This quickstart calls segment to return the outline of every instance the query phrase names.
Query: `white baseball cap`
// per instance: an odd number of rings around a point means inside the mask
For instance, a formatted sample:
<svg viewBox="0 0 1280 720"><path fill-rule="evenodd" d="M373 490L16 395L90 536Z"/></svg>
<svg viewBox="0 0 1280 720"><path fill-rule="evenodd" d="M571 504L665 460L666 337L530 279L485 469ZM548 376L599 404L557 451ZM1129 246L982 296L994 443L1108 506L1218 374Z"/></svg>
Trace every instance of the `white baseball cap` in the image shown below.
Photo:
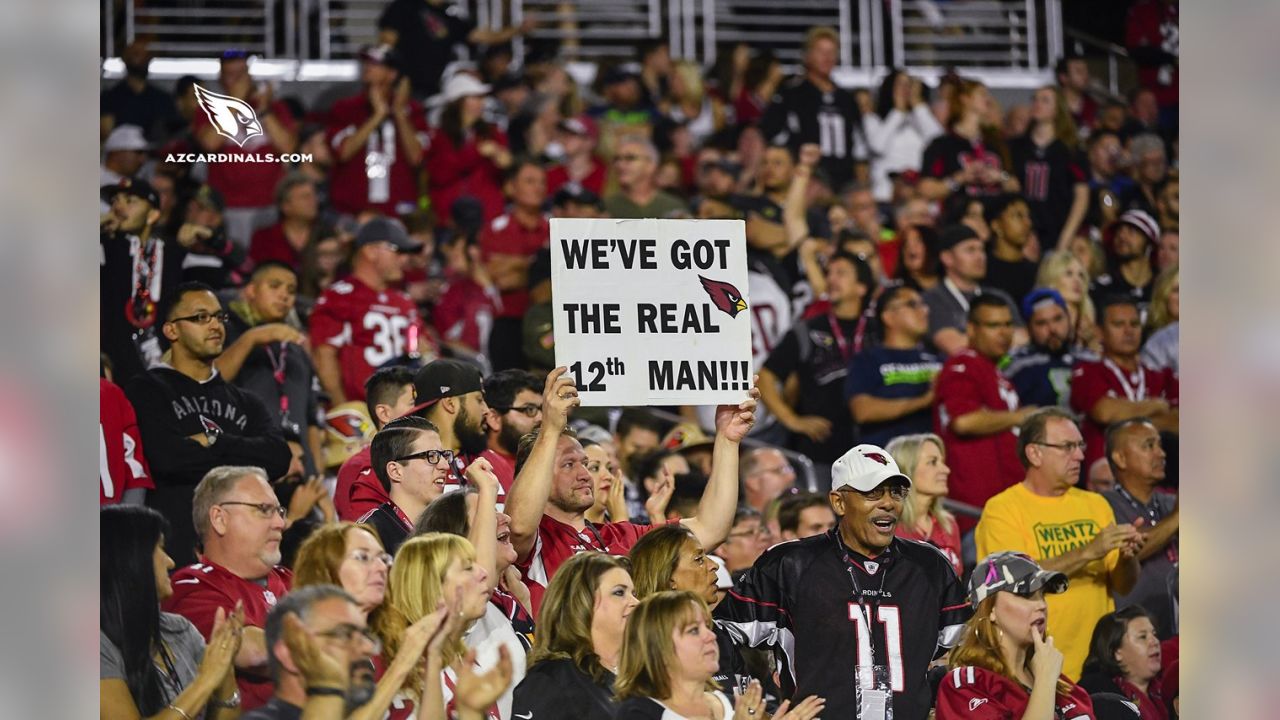
<svg viewBox="0 0 1280 720"><path fill-rule="evenodd" d="M901 472L896 462L888 452L879 446L868 444L860 444L851 449L833 463L831 470L833 491L846 486L862 492L869 492L888 480L900 478L910 486L911 482L909 477Z"/></svg>
<svg viewBox="0 0 1280 720"><path fill-rule="evenodd" d="M103 147L104 152L125 151L144 151L150 149L150 145L147 141L142 129L137 125L124 124L113 129L106 140Z"/></svg>

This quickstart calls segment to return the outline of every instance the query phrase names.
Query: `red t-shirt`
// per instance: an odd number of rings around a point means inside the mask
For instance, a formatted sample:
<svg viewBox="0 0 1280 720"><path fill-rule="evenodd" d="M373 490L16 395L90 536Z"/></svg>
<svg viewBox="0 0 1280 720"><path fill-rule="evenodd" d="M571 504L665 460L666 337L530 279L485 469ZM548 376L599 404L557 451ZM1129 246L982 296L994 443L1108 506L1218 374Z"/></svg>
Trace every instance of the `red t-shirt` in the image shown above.
<svg viewBox="0 0 1280 720"><path fill-rule="evenodd" d="M330 195L332 204L339 212L355 214L367 209L374 209L386 215L405 214L404 206L415 207L418 194L417 169L405 155L395 122L389 117L367 138L365 146L345 161L339 159L340 146L371 117L372 111L366 94L362 93L336 102L330 111L326 137L335 158L330 177ZM371 196L366 159L371 152L385 152L394 147L393 159L389 167L389 186L386 200L373 200ZM408 115L424 152L429 141L428 129L422 109L415 100L409 102Z"/></svg>
<svg viewBox="0 0 1280 720"><path fill-rule="evenodd" d="M224 568L206 561L179 569L171 577L174 594L161 605L163 610L181 615L193 623L207 641L212 631L216 612L219 607L230 614L238 600L243 602L245 614L245 625L260 628L264 626L268 612L291 588L292 573L289 569L279 566L272 569L262 583L244 579ZM264 669L262 677L250 677L237 670L237 682L242 698L242 710L249 711L266 703L273 695L273 684Z"/></svg>
<svg viewBox="0 0 1280 720"><path fill-rule="evenodd" d="M482 259L487 262L492 256L500 254L526 257L530 259L540 250L549 246L549 222L545 216L540 217L537 224L531 228L523 226L511 213L495 217L491 223L480 232L478 240ZM529 296L528 287L501 292L502 305L497 311L497 318L522 318L529 306Z"/></svg>
<svg viewBox="0 0 1280 720"><path fill-rule="evenodd" d="M339 519L345 521L356 521L368 512L389 501L389 497L372 471L370 460L370 446L366 445L342 464L337 474L334 498L334 505Z"/></svg>
<svg viewBox="0 0 1280 720"><path fill-rule="evenodd" d="M901 524L896 526L895 535L907 539L926 542L938 548L950 561L958 576L964 577L961 556L962 543L958 523L952 523L950 532L946 531L935 518L930 533L926 536Z"/></svg>
<svg viewBox="0 0 1280 720"><path fill-rule="evenodd" d="M143 451L135 412L120 387L100 377L100 506L120 503L125 491L136 488L155 489Z"/></svg>
<svg viewBox="0 0 1280 720"><path fill-rule="evenodd" d="M453 201L463 196L472 196L481 202L486 222L502 213L505 203L502 191L502 171L492 161L481 156L478 151L478 142L473 134L459 147L455 146L446 134L437 129L432 132L425 156L431 205L440 225L449 225L452 221L451 214ZM508 144L505 134L495 130L491 133L493 141L505 148Z"/></svg>
<svg viewBox="0 0 1280 720"><path fill-rule="evenodd" d="M501 301L499 294L491 285L486 289L466 274L451 272L447 277L445 289L430 316L442 341L458 343L487 356L488 352L488 342L497 308Z"/></svg>
<svg viewBox="0 0 1280 720"><path fill-rule="evenodd" d="M228 208L273 207L276 186L285 174L286 167L285 163L265 162L208 162L208 184L221 193ZM221 135L222 144L214 153L273 155L292 151L292 148L276 148L272 144L265 132L248 140L241 146ZM289 130L295 129L296 123L286 104L275 100L271 105L272 114ZM193 134L198 135L210 123L204 111L195 113L192 122ZM255 102L250 98L249 102L252 106Z"/></svg>
<svg viewBox="0 0 1280 720"><path fill-rule="evenodd" d="M1172 407L1178 407L1179 382L1171 369L1156 371L1140 365L1139 370L1132 373L1126 372L1113 362L1105 358L1101 360L1079 361L1073 366L1070 399L1072 409L1084 416L1082 427L1083 438L1087 445L1085 452L1086 458L1082 468L1088 469L1093 462L1105 455L1105 427L1087 416L1100 400L1107 397L1138 401L1159 398L1165 398Z"/></svg>
<svg viewBox="0 0 1280 720"><path fill-rule="evenodd" d="M312 312L310 335L312 346L329 345L338 349L344 392L348 401L365 399L364 383L377 368L409 353L410 326L417 326L420 336L424 329L416 306L408 296L399 290L376 291L353 276L334 283L321 294Z"/></svg>
<svg viewBox="0 0 1280 720"><path fill-rule="evenodd" d="M935 432L944 440L948 464L951 468L949 497L982 508L988 499L1020 481L1026 475L1017 458L1015 432L1011 430L980 436L961 436L951 430L953 419L984 408L997 411L1012 411L1019 407L1018 395L1012 384L1000 374L993 362L970 349L966 349L945 361L936 381L934 416ZM976 525L976 521L959 516L961 533Z"/></svg>
<svg viewBox="0 0 1280 720"><path fill-rule="evenodd" d="M950 670L939 687L935 713L936 720L1018 720L1024 716L1029 700L1029 692L1020 684L992 671L972 666L966 666ZM1055 695L1055 717L1064 720L1095 720L1091 697L1082 687L1073 684L1068 696Z"/></svg>
<svg viewBox="0 0 1280 720"><path fill-rule="evenodd" d="M589 174L578 182L582 187L602 197L605 184L608 174L608 166L596 156L592 156L591 161L592 165ZM557 191L571 180L567 166L557 165L548 169L546 175L546 184L548 196L553 196Z"/></svg>
<svg viewBox="0 0 1280 720"><path fill-rule="evenodd" d="M587 523L587 529L581 532L544 514L533 549L528 556L517 561L517 565L530 592L535 621L540 610L541 601L547 586L557 570L569 557L580 552L597 551L619 556L626 555L638 539L656 526L624 522L598 524Z"/></svg>
<svg viewBox="0 0 1280 720"><path fill-rule="evenodd" d="M301 254L290 245L284 233L282 223L276 223L253 232L248 255L254 266L267 262L274 261L284 263L293 268L296 273L301 269Z"/></svg>

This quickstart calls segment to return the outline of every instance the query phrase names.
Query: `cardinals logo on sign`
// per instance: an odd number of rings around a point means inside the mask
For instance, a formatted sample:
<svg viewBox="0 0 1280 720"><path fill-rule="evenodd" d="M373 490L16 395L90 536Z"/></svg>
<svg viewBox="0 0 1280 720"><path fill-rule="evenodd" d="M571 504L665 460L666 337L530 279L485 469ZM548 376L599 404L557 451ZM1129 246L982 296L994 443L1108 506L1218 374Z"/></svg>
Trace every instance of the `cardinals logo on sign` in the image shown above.
<svg viewBox="0 0 1280 720"><path fill-rule="evenodd" d="M889 465L889 460L883 455L879 453L869 452L864 452L863 455L867 458L877 462L883 465Z"/></svg>
<svg viewBox="0 0 1280 720"><path fill-rule="evenodd" d="M204 111L209 121L219 134L229 139L241 147L250 139L265 134L252 106L242 100L231 96L219 94L205 89L197 84L193 84L198 104Z"/></svg>
<svg viewBox="0 0 1280 720"><path fill-rule="evenodd" d="M716 307L731 317L735 317L739 313L747 309L747 305L740 291L732 284L699 276L702 285Z"/></svg>

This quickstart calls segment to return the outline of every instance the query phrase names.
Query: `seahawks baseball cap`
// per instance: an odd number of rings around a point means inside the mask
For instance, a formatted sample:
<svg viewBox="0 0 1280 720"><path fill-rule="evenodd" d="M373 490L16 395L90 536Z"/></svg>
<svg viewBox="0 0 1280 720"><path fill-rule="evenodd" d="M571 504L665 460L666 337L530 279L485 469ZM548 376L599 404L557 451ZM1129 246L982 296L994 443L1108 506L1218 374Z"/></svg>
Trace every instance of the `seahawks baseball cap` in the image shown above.
<svg viewBox="0 0 1280 720"><path fill-rule="evenodd" d="M1067 307L1065 300L1057 290L1052 288L1043 287L1032 290L1024 299L1022 305L1022 317L1029 320L1036 310L1048 304L1057 305L1066 311Z"/></svg>
<svg viewBox="0 0 1280 720"><path fill-rule="evenodd" d="M1031 595L1042 588L1048 593L1063 593L1068 587L1068 577L1061 572L1045 570L1026 554L1013 551L1002 551L990 555L979 562L972 572L968 584L968 594L971 603L976 606L984 599L996 592L1005 591L1024 596Z"/></svg>
<svg viewBox="0 0 1280 720"><path fill-rule="evenodd" d="M397 252L415 252L421 249L422 245L412 240L408 235L404 227L399 221L381 217L376 217L364 223L357 232L354 246L359 247L378 242L387 242L395 246Z"/></svg>
<svg viewBox="0 0 1280 720"><path fill-rule="evenodd" d="M406 415L413 415L433 405L443 398L460 396L483 390L483 380L479 368L466 362L450 359L438 359L429 363L417 371L414 380L415 405Z"/></svg>
<svg viewBox="0 0 1280 720"><path fill-rule="evenodd" d="M102 186L100 192L102 199L107 202L111 202L117 194L124 194L131 195L147 201L154 209L158 209L160 205L159 197L157 192L150 183L145 180L140 179L122 178L118 183Z"/></svg>
<svg viewBox="0 0 1280 720"><path fill-rule="evenodd" d="M889 453L879 446L868 444L860 444L851 449L833 463L831 470L832 482L831 489L835 491L847 486L861 492L870 492L888 480L901 479L909 486L911 482L910 478L901 472L896 462Z"/></svg>

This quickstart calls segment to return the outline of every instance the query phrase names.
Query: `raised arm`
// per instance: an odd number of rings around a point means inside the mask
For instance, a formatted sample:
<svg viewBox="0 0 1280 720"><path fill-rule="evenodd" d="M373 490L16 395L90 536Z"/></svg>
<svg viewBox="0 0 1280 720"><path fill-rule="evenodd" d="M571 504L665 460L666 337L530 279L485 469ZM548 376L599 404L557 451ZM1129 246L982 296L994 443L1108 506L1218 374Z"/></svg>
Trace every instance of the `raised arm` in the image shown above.
<svg viewBox="0 0 1280 720"><path fill-rule="evenodd" d="M475 549L477 562L488 571L487 587L491 590L497 586L501 576L497 570L497 526L496 499L499 482L488 460L484 458L476 458L465 470L466 479L479 490L476 500L476 512L471 522L468 537Z"/></svg>
<svg viewBox="0 0 1280 720"><path fill-rule="evenodd" d="M538 436L529 455L507 494L504 510L511 518L511 540L520 560L526 559L533 549L544 510L551 491L554 459L560 435L567 423L570 409L581 404L576 388L565 367L558 367L548 375L544 389L543 404L543 417Z"/></svg>
<svg viewBox="0 0 1280 720"><path fill-rule="evenodd" d="M731 528L738 501L738 463L740 443L750 431L755 421L755 408L761 393L756 386L749 391L749 398L738 405L723 405L716 408L716 435L714 443L711 473L706 487L699 503L696 516L681 521L693 532L707 552L716 547L726 539Z"/></svg>

